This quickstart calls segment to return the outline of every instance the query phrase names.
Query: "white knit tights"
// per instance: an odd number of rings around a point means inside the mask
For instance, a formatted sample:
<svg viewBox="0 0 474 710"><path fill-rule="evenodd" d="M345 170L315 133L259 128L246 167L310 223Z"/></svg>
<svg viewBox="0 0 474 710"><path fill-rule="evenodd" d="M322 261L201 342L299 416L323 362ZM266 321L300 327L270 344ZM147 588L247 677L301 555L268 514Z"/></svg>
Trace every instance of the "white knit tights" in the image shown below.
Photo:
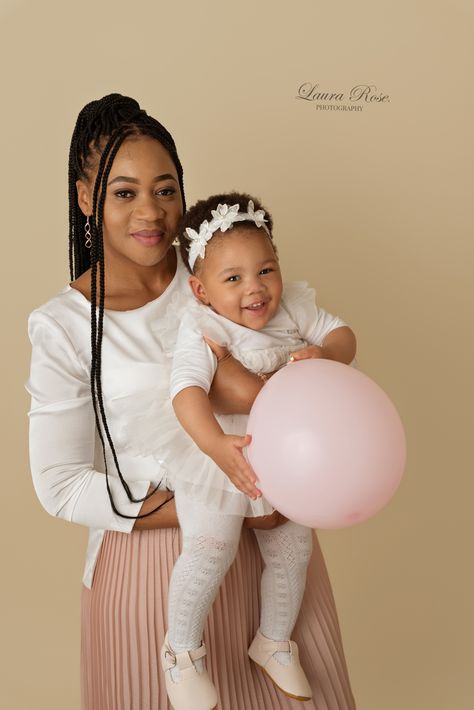
<svg viewBox="0 0 474 710"><path fill-rule="evenodd" d="M170 582L168 616L168 637L171 648L176 652L198 648L201 643L203 628L210 608L220 585L237 552L243 519L238 516L212 512L177 491L175 495L177 511L183 535L182 552L175 565ZM268 638L278 641L286 640L290 638L300 607L304 590L307 565L311 554L312 542L312 531L290 521L279 527L268 531L256 531L258 543L266 566L262 576L261 597L261 632Z"/></svg>
<svg viewBox="0 0 474 710"><path fill-rule="evenodd" d="M201 645L203 628L210 608L220 585L237 552L243 518L213 512L175 490L176 508L183 536L182 551L173 569L169 589L168 618L168 638L171 648L176 652L195 649Z"/></svg>
<svg viewBox="0 0 474 710"><path fill-rule="evenodd" d="M300 609L305 587L307 568L312 550L312 530L291 521L271 530L254 530L265 565L261 582L261 612L260 631L266 637L276 641L284 641L290 639Z"/></svg>

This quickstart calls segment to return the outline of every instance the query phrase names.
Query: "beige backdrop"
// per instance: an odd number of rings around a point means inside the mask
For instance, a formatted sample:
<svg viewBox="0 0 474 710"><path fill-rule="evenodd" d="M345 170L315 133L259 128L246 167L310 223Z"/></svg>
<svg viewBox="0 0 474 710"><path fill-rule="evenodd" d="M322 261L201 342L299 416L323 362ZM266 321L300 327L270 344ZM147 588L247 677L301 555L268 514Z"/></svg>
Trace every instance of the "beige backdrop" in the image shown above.
<svg viewBox="0 0 474 710"><path fill-rule="evenodd" d="M6 710L78 710L79 599L86 530L49 518L36 501L28 474L26 396L22 388L28 372L27 313L54 294L67 280L67 214L66 169L68 145L76 114L84 103L114 90L134 96L173 131L184 164L188 201L232 187L260 194L275 216L277 240L286 277L310 280L324 306L344 317L358 334L360 367L384 387L398 406L408 432L409 456L405 480L392 504L374 519L351 529L320 534L335 590L351 676L359 710L470 710L474 706L472 640L472 456L469 438L472 427L472 244L473 4L467 0L371 0L322 2L301 0L281 6L276 2L166 2L1 0L2 108L2 275L5 435L2 487L2 645L0 706ZM302 83L319 84L319 91L346 94L357 84L373 85L391 100L363 105L363 111L317 109L318 103L295 98Z"/></svg>

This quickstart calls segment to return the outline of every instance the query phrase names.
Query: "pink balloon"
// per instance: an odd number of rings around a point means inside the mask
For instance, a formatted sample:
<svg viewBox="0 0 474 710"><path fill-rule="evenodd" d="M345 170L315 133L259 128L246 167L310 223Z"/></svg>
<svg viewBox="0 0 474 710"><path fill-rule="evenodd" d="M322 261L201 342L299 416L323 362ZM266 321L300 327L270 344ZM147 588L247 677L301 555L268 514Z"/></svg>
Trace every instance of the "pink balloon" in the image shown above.
<svg viewBox="0 0 474 710"><path fill-rule="evenodd" d="M257 476L262 493L273 506L291 520L310 527L341 528L365 520L375 514L391 499L401 480L406 461L406 440L401 420L391 400L379 386L360 371L337 362L321 359L310 359L288 364L273 376L258 394L250 413L247 430L253 437L247 451L249 460Z"/></svg>

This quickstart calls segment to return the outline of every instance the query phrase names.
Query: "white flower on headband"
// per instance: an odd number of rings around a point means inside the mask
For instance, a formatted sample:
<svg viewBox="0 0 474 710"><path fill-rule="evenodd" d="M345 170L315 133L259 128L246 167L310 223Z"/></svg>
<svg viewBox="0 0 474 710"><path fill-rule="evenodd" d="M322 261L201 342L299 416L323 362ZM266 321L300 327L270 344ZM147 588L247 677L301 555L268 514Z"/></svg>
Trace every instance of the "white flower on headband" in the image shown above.
<svg viewBox="0 0 474 710"><path fill-rule="evenodd" d="M207 220L204 220L200 226L199 233L189 227L185 230L190 241L191 241L191 245L189 249L189 262L195 264L194 263L199 255L203 259L205 255L205 250L207 243L213 236L213 231Z"/></svg>
<svg viewBox="0 0 474 710"><path fill-rule="evenodd" d="M236 204L230 207L226 204L219 204L216 210L210 210L213 217L212 224L214 230L219 230L223 232L227 231L237 219L239 211L239 204Z"/></svg>
<svg viewBox="0 0 474 710"><path fill-rule="evenodd" d="M254 211L254 204L251 199L248 203L247 211L249 219L253 220L258 228L262 227L268 220L265 219L265 211L262 209Z"/></svg>
<svg viewBox="0 0 474 710"><path fill-rule="evenodd" d="M249 200L247 208L247 212L239 212L239 203L232 206L225 204L219 204L216 210L211 210L212 215L212 219L209 223L206 219L200 224L199 233L193 229L188 227L184 230L191 244L188 250L189 254L188 260L190 269L194 268L197 257L205 258L205 250L208 242L216 231L224 232L231 228L235 222L249 221L253 221L258 228L262 227L269 237L271 237L268 227L266 225L265 213L263 209L255 211L253 201Z"/></svg>

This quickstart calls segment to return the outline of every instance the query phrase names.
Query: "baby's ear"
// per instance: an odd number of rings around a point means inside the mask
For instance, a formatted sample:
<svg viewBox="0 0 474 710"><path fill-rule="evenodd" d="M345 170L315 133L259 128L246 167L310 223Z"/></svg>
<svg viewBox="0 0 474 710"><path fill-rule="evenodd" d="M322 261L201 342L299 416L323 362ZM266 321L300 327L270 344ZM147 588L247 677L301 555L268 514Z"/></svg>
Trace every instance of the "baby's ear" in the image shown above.
<svg viewBox="0 0 474 710"><path fill-rule="evenodd" d="M202 282L194 275L189 276L189 284L194 296L205 305L209 305L209 300L207 296L205 288Z"/></svg>

